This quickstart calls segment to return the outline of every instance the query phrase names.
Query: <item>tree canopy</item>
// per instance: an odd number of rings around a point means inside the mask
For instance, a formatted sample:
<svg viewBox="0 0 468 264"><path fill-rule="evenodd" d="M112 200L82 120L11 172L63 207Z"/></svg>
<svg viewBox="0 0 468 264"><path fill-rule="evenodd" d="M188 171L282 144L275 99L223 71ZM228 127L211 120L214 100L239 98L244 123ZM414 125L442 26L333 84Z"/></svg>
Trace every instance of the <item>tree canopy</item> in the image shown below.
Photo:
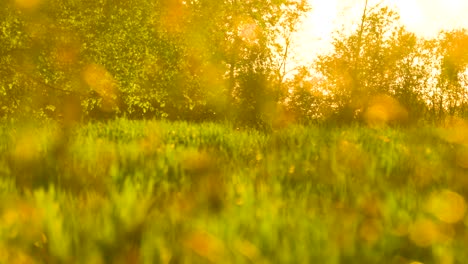
<svg viewBox="0 0 468 264"><path fill-rule="evenodd" d="M421 120L442 120L445 116L468 115L467 72L468 58L466 50L468 32L464 30L442 32L437 39L428 40L420 38L402 26L397 13L387 7L366 5L360 23L353 33L336 32L331 53L320 55L317 60L287 78L285 66L289 57L293 34L310 8L305 0L225 0L221 1L143 0L119 1L10 0L0 3L0 116L7 118L26 117L86 120L125 116L129 118L161 118L191 120L228 120L258 127L268 127L281 122L312 122L321 121L383 123L406 123Z"/></svg>

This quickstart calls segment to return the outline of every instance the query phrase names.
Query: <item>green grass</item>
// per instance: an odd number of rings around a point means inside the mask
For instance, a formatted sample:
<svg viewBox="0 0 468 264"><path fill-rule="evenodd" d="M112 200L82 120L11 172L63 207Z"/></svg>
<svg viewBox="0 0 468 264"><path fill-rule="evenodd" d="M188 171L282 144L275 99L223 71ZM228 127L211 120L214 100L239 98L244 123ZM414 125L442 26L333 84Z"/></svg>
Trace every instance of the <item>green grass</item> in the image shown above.
<svg viewBox="0 0 468 264"><path fill-rule="evenodd" d="M466 127L371 128L356 126L338 128L293 126L269 133L238 129L223 124L152 121L132 121L122 119L104 123L91 123L71 128L62 127L58 124L36 125L3 124L0 129L0 263L410 263L415 260L424 263L465 263L468 259L468 236L465 198L468 194L468 159Z"/></svg>

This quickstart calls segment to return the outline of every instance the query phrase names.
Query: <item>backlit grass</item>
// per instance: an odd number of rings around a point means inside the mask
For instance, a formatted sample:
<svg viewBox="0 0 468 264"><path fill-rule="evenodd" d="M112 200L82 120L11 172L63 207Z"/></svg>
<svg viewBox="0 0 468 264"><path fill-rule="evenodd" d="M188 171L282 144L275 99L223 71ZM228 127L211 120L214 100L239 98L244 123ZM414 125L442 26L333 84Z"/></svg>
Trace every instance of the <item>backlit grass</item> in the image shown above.
<svg viewBox="0 0 468 264"><path fill-rule="evenodd" d="M468 259L467 205L468 185L468 141L465 121L459 120L442 127L393 128L294 126L266 133L213 123L193 124L182 122L148 121L132 121L122 119L104 123L93 123L67 128L55 123L43 125L0 124L0 263L412 263L462 263Z"/></svg>

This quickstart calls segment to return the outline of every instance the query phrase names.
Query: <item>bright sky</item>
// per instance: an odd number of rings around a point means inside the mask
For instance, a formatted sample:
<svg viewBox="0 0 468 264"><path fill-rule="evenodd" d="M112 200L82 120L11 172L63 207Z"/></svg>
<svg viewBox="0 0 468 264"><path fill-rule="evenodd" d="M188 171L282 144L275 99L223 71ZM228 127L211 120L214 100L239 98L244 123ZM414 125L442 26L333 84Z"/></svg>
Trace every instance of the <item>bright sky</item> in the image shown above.
<svg viewBox="0 0 468 264"><path fill-rule="evenodd" d="M331 33L341 28L356 25L362 14L365 0L309 0L312 10L306 19L302 30L298 33L297 42L297 49L296 60L304 61L306 63L311 62L317 53L321 53L330 49ZM423 37L435 37L440 30L465 27L463 28L468 28L468 0L369 0L369 6L373 6L378 3L392 7L399 11L402 21L409 31L414 32Z"/></svg>

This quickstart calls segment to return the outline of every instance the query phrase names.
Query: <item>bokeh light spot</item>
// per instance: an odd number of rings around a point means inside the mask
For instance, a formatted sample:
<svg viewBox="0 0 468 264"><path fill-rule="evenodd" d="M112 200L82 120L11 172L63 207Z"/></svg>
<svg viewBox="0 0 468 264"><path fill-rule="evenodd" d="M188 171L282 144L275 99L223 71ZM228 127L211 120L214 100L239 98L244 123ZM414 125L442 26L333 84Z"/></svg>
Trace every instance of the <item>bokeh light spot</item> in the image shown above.
<svg viewBox="0 0 468 264"><path fill-rule="evenodd" d="M413 243L420 247L428 247L432 245L437 242L439 235L438 227L432 220L426 219L419 219L412 224L410 228L409 233L410 238Z"/></svg>
<svg viewBox="0 0 468 264"><path fill-rule="evenodd" d="M41 154L41 148L40 143L37 138L37 134L34 134L34 131L26 131L21 134L18 138L16 142L15 148L13 149L12 156L14 160L21 161L27 161L25 162L36 160Z"/></svg>
<svg viewBox="0 0 468 264"><path fill-rule="evenodd" d="M456 164L460 167L464 169L468 169L468 146L463 146L458 149L456 153Z"/></svg>
<svg viewBox="0 0 468 264"><path fill-rule="evenodd" d="M461 118L455 117L448 117L445 121L444 126L441 130L440 132L440 136L449 143L464 144L468 143L468 122L465 120Z"/></svg>
<svg viewBox="0 0 468 264"><path fill-rule="evenodd" d="M16 5L21 8L26 9L33 9L37 8L42 1L43 0L15 0Z"/></svg>
<svg viewBox="0 0 468 264"><path fill-rule="evenodd" d="M408 113L406 109L395 99L387 95L379 95L371 99L370 104L365 113L364 117L367 123L372 126L378 126L393 122L402 122L406 121L408 117Z"/></svg>
<svg viewBox="0 0 468 264"><path fill-rule="evenodd" d="M193 251L200 256L208 260L213 263L220 263L223 257L225 250L222 241L211 235L205 232L193 232L184 242L185 247Z"/></svg>
<svg viewBox="0 0 468 264"><path fill-rule="evenodd" d="M252 21L247 20L246 22L242 23L239 27L239 35L243 41L249 44L255 44L258 39L258 27L256 23Z"/></svg>
<svg viewBox="0 0 468 264"><path fill-rule="evenodd" d="M110 73L102 66L97 64L89 64L84 68L83 73L83 78L88 85L103 99L103 103L102 108L107 111L111 111L116 105L116 83L114 79Z"/></svg>
<svg viewBox="0 0 468 264"><path fill-rule="evenodd" d="M464 218L466 211L466 203L463 197L457 193L449 190L443 190L443 191L433 194L430 198L428 206L429 207L429 211L441 221L447 223L452 224L460 221Z"/></svg>

